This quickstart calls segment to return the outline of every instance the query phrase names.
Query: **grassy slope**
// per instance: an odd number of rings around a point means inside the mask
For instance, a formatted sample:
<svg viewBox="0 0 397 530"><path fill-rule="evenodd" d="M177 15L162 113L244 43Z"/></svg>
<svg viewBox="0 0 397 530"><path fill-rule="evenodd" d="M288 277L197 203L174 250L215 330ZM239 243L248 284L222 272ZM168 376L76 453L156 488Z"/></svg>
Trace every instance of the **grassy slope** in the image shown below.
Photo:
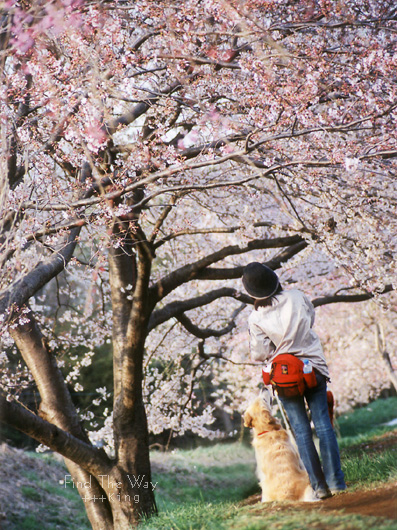
<svg viewBox="0 0 397 530"><path fill-rule="evenodd" d="M250 506L241 506L238 501L259 490L254 472L255 465L253 451L249 446L238 444L226 446L219 444L211 448L192 451L178 451L169 455L155 454L153 458L154 464L154 478L158 482L157 493L160 515L143 524L141 530L289 530L316 529L361 530L397 530L397 522L366 516L343 514L339 515L298 511L284 507L277 508L275 502L267 511ZM384 400L379 400L366 407L355 411L338 419L338 427L342 436L349 435L340 440L343 468L350 491L374 487L397 479L396 437L392 427L379 425L395 418L397 414L397 397Z"/></svg>
<svg viewBox="0 0 397 530"><path fill-rule="evenodd" d="M86 517L83 503L76 490L65 488L61 483L67 472L61 459L51 454L41 455L12 448L2 443L0 447L0 468L1 472L0 489L0 511L3 519L0 523L1 530L53 530L58 529L87 530L91 528Z"/></svg>
<svg viewBox="0 0 397 530"><path fill-rule="evenodd" d="M279 530L323 529L334 528L338 530L397 530L396 522L361 516L344 514L336 515L292 510L274 504L266 511L254 506L243 506L238 502L259 491L254 471L255 467L253 450L249 445L234 443L186 451L175 451L167 454L156 452L152 455L154 481L158 482L155 493L161 515L141 525L141 530ZM3 445L0 449L0 468L2 472L0 487L0 512L6 513L7 517L2 523L3 530L53 530L57 529L88 530L89 526L84 511L83 504L75 490L63 486L60 482L64 479L65 469L60 460L51 455L37 455L13 449ZM392 427L373 426L394 419L397 414L397 397L386 400L381 400L338 419L339 428L343 437L340 442L343 467L350 490L368 488L397 479L396 436L392 436Z"/></svg>

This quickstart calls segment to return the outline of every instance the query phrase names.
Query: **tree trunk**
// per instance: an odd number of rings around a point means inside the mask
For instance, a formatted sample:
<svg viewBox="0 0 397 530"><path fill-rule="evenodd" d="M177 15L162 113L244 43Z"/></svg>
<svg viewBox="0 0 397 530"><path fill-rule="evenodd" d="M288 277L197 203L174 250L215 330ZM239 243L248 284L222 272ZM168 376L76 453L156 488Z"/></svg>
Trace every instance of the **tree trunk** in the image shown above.
<svg viewBox="0 0 397 530"><path fill-rule="evenodd" d="M147 251L147 244L144 240L144 235L139 232L139 244L135 240L136 230L140 230L135 222L131 228L127 223L115 222L113 229L113 238L119 242L109 250L109 266L113 316L114 397L113 420L116 460L118 469L122 476L127 477L134 496L133 508L137 517L154 514L157 510L153 491L149 453L149 437L147 421L142 392L144 346L147 334L148 316L147 293L150 274L152 254ZM134 248L138 254L138 265L136 256Z"/></svg>

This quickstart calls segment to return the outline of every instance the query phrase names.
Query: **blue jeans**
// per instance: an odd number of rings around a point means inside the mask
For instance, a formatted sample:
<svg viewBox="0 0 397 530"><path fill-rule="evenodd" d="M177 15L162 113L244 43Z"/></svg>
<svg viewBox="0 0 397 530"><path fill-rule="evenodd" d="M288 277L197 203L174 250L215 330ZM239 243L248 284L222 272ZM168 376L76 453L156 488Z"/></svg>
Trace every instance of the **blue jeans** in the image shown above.
<svg viewBox="0 0 397 530"><path fill-rule="evenodd" d="M337 491L347 489L341 467L339 449L335 433L331 423L328 411L326 381L326 377L316 371L317 387L310 389L306 389L304 396L289 398L279 396L294 432L300 456L308 473L311 484L315 492L322 494L327 492L328 488L332 491ZM311 427L305 406L304 398L306 399L319 440L322 465L313 440Z"/></svg>

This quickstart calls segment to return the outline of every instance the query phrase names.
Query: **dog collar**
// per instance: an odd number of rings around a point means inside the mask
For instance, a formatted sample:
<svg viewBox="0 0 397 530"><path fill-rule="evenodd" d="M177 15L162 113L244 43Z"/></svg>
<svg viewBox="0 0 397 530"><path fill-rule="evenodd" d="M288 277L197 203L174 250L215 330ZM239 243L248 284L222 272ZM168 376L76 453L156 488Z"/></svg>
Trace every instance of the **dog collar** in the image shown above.
<svg viewBox="0 0 397 530"><path fill-rule="evenodd" d="M265 434L271 432L269 431L264 431L260 433L256 436L261 436Z"/></svg>

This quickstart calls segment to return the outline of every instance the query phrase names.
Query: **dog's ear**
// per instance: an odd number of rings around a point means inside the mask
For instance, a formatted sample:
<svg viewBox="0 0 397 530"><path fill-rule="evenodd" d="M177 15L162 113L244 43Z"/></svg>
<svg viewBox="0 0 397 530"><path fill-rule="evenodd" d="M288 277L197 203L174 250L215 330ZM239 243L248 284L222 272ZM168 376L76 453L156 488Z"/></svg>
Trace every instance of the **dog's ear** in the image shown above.
<svg viewBox="0 0 397 530"><path fill-rule="evenodd" d="M272 428L269 430L275 431L279 431L281 428L281 426L277 420L266 410L265 409L262 413L262 417L265 422L266 422L267 426Z"/></svg>
<svg viewBox="0 0 397 530"><path fill-rule="evenodd" d="M274 427L273 431L274 430L278 430L281 428L279 423L278 422L271 414L271 413L266 410L265 409L262 413L265 420L268 426Z"/></svg>
<svg viewBox="0 0 397 530"><path fill-rule="evenodd" d="M269 411L265 409L263 409L261 414L263 419L268 423L271 424L273 420L273 418Z"/></svg>
<svg viewBox="0 0 397 530"><path fill-rule="evenodd" d="M244 417L244 426L251 428L253 427L253 419L251 415L247 412L245 412Z"/></svg>

